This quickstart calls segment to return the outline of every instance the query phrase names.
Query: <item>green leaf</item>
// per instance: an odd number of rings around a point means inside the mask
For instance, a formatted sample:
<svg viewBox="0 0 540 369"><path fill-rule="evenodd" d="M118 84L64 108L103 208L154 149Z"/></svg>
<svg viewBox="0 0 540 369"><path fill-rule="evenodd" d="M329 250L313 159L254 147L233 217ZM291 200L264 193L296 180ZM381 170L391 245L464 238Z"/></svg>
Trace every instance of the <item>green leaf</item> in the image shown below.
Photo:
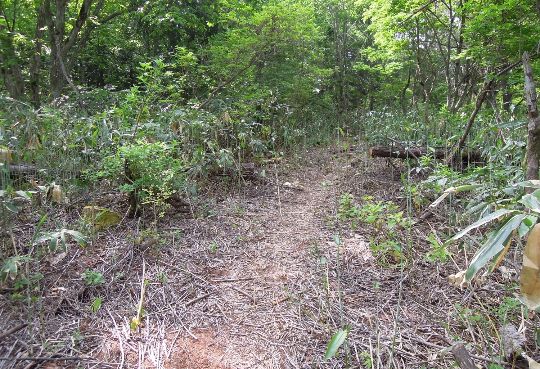
<svg viewBox="0 0 540 369"><path fill-rule="evenodd" d="M484 225L505 215L514 214L518 211L514 210L504 209L500 209L482 218L476 222L470 225L458 233L449 240L447 242L458 240L471 231Z"/></svg>
<svg viewBox="0 0 540 369"><path fill-rule="evenodd" d="M534 188L539 189L540 187L540 180L527 180L529 181L525 181L517 183L513 186L519 187L530 188Z"/></svg>
<svg viewBox="0 0 540 369"><path fill-rule="evenodd" d="M81 233L77 231L71 230L65 230L65 234L66 233L70 234L77 243L81 245L85 245L87 241L86 237Z"/></svg>
<svg viewBox="0 0 540 369"><path fill-rule="evenodd" d="M55 233L48 232L43 234L34 240L34 245L36 245L44 242L49 241L56 238Z"/></svg>
<svg viewBox="0 0 540 369"><path fill-rule="evenodd" d="M493 232L486 242L484 244L477 252L471 261L465 275L465 281L470 281L481 268L500 252L504 249L505 244L513 231L517 229L528 216L525 214L517 214L504 223L497 231Z"/></svg>
<svg viewBox="0 0 540 369"><path fill-rule="evenodd" d="M10 276L15 276L17 275L18 267L18 260L14 257L5 260L1 269L0 272L1 277L2 281L6 281Z"/></svg>
<svg viewBox="0 0 540 369"><path fill-rule="evenodd" d="M98 297L94 299L91 305L91 309L93 313L95 313L100 309L102 305L102 301L103 301L101 297Z"/></svg>
<svg viewBox="0 0 540 369"><path fill-rule="evenodd" d="M535 212L540 213L540 189L537 190L533 192L534 193L524 195L519 201L521 203L527 207L529 209Z"/></svg>
<svg viewBox="0 0 540 369"><path fill-rule="evenodd" d="M346 329L341 329L333 335L327 347L327 348L324 359L327 360L333 357L334 357L338 350L345 341L347 337L349 332L349 328L344 328Z"/></svg>
<svg viewBox="0 0 540 369"><path fill-rule="evenodd" d="M538 221L538 217L533 215L528 215L522 222L519 227L518 230L519 237L523 237L528 234Z"/></svg>
<svg viewBox="0 0 540 369"><path fill-rule="evenodd" d="M19 210L13 203L9 202L5 202L4 204L7 209L8 210L15 214L18 213Z"/></svg>
<svg viewBox="0 0 540 369"><path fill-rule="evenodd" d="M35 191L16 191L15 193L21 197L27 200L31 200L31 197L34 192L35 194Z"/></svg>

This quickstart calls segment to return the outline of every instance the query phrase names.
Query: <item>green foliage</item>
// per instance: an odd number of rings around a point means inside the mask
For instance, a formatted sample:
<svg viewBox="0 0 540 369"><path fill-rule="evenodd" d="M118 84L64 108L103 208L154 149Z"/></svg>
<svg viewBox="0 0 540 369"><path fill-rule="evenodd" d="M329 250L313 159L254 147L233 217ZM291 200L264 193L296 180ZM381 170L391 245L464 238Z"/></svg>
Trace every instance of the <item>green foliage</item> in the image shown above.
<svg viewBox="0 0 540 369"><path fill-rule="evenodd" d="M448 259L453 255L449 251L446 244L440 242L434 232L433 232L428 235L428 240L430 244L430 251L426 255L426 259L431 262L435 263L436 262L444 263L448 261Z"/></svg>
<svg viewBox="0 0 540 369"><path fill-rule="evenodd" d="M342 194L339 200L338 216L340 220L355 219L358 215L358 208L354 205L353 201L354 199L353 195L346 193L347 194Z"/></svg>
<svg viewBox="0 0 540 369"><path fill-rule="evenodd" d="M101 273L90 269L88 269L83 272L82 276L86 285L91 286L98 286L105 283L105 279Z"/></svg>
<svg viewBox="0 0 540 369"><path fill-rule="evenodd" d="M14 280L20 276L20 266L24 263L30 262L31 258L25 255L18 255L7 258L3 261L2 266L0 270L0 281L5 282L9 280Z"/></svg>
<svg viewBox="0 0 540 369"><path fill-rule="evenodd" d="M521 312L522 306L521 302L518 299L509 297L504 297L498 308L496 310L496 315L501 325L502 326L506 324L510 321L518 318Z"/></svg>
<svg viewBox="0 0 540 369"><path fill-rule="evenodd" d="M349 333L350 329L351 328L347 327L346 328L338 330L332 337L327 346L324 358L326 361L334 357L339 349L345 342Z"/></svg>
<svg viewBox="0 0 540 369"><path fill-rule="evenodd" d="M384 263L388 262L391 263L401 262L404 256L404 252L402 244L400 240L400 232L411 226L410 221L404 215L403 211L400 211L398 206L391 201L375 201L373 197L364 195L362 207L354 204L354 197L350 194L343 194L339 200L338 218L341 220L346 220L350 221L353 228L362 223L371 226L374 235L371 240L370 246L375 255L380 257L378 259Z"/></svg>
<svg viewBox="0 0 540 369"><path fill-rule="evenodd" d="M119 184L119 189L124 192L137 194L139 204L147 204L161 208L166 207L166 201L173 195L186 189L186 172L184 162L176 157L176 143L168 144L161 142L152 143L144 140L140 140L135 143L121 146L115 154L104 158L102 170L95 173L95 178L105 178L110 179Z"/></svg>
<svg viewBox="0 0 540 369"><path fill-rule="evenodd" d="M95 313L101 308L103 300L101 297L97 297L92 301L91 306L91 310L94 314Z"/></svg>
<svg viewBox="0 0 540 369"><path fill-rule="evenodd" d="M87 241L85 236L81 233L77 231L68 229L63 229L53 232L46 232L44 233L34 240L34 244L36 245L44 243L48 243L47 247L50 252L53 252L57 250L60 245L64 251L67 249L67 237L69 236L75 240L79 245L85 245Z"/></svg>
<svg viewBox="0 0 540 369"><path fill-rule="evenodd" d="M512 194L518 194L504 200L504 206L493 212L488 212L484 216L461 231L451 238L448 242L456 241L472 231L495 221L499 222L491 233L489 233L487 238L484 243L476 253L470 263L465 276L466 280L470 281L481 268L485 266L488 262L497 256L514 237L525 237L537 222L540 216L540 188L529 194L523 194L523 188L539 187L537 181L519 182L513 186Z"/></svg>

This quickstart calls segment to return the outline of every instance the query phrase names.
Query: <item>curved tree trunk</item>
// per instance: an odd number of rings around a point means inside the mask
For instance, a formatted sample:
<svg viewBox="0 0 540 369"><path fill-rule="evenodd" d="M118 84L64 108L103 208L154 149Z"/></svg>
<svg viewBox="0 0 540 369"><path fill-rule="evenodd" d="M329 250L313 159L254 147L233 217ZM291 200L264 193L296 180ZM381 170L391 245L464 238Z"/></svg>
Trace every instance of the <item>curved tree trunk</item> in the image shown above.
<svg viewBox="0 0 540 369"><path fill-rule="evenodd" d="M526 179L529 180L538 180L539 178L540 141L540 118L538 110L536 88L529 55L526 51L523 55L523 65L525 77L525 97L527 104L527 108L529 121L528 126L528 130L527 151L526 156L527 160Z"/></svg>

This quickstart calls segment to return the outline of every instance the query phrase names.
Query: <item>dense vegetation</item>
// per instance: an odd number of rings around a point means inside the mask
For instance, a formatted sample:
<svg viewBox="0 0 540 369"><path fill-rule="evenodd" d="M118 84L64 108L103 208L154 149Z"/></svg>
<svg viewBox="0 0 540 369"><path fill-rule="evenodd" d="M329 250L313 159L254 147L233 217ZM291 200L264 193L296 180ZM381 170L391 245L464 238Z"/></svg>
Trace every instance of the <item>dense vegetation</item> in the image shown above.
<svg viewBox="0 0 540 369"><path fill-rule="evenodd" d="M87 199L108 191L125 194L126 217L142 217L156 233L169 208L188 203L191 213L200 193L219 175L232 179L230 185L245 185L246 170L272 163L303 148L339 145L343 149L360 142L403 150L418 147L429 154L441 149L445 158L438 160L432 155L411 158L401 165L405 214L392 201L367 199L360 208L350 194L339 198L339 219L378 225L374 254L392 264L402 261L400 235L439 211L448 222L430 234L432 262L447 263L449 243L463 239L476 254L460 283L470 282L479 269L495 259L489 270L498 267L511 246L521 247L522 240L540 219L540 187L538 181L538 113L524 89L531 86L523 67L531 67L529 75L539 80L540 2L533 0L392 0L106 0L0 0L0 281L15 300L28 298L22 291L33 283L43 253L55 252L70 242L89 242L99 231L85 223L59 217L59 207L68 212L87 205ZM468 150L480 152L481 162L464 164L455 159ZM22 224L31 224L30 237L17 244L13 231ZM82 218L96 220L97 216L87 209ZM490 221L499 221L493 229L484 228ZM466 239L467 232L482 231ZM47 242L47 250L35 247Z"/></svg>

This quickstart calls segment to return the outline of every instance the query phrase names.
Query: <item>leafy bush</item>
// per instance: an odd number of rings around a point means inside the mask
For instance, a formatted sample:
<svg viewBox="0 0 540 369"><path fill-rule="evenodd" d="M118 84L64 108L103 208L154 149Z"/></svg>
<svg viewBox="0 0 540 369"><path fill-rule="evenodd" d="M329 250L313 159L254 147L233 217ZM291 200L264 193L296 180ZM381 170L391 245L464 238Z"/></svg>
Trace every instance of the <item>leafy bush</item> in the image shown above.
<svg viewBox="0 0 540 369"><path fill-rule="evenodd" d="M391 201L375 201L373 197L369 196L363 196L363 206L358 206L354 204L354 197L350 194L343 194L340 198L339 203L338 216L340 220L349 220L354 229L359 222L373 226L374 235L371 239L370 246L373 252L380 257L383 262L400 262L403 258L403 249L399 234L399 231L405 229L411 225L410 221L405 217L403 211L400 211L398 206Z"/></svg>
<svg viewBox="0 0 540 369"><path fill-rule="evenodd" d="M147 204L160 209L166 206L166 201L175 194L186 189L187 181L185 165L181 159L176 158L176 143L169 144L162 142L154 143L139 139L136 143L119 147L117 152L104 158L102 165L102 169L95 174L93 178L107 178L118 184L120 191L136 195L137 205Z"/></svg>

